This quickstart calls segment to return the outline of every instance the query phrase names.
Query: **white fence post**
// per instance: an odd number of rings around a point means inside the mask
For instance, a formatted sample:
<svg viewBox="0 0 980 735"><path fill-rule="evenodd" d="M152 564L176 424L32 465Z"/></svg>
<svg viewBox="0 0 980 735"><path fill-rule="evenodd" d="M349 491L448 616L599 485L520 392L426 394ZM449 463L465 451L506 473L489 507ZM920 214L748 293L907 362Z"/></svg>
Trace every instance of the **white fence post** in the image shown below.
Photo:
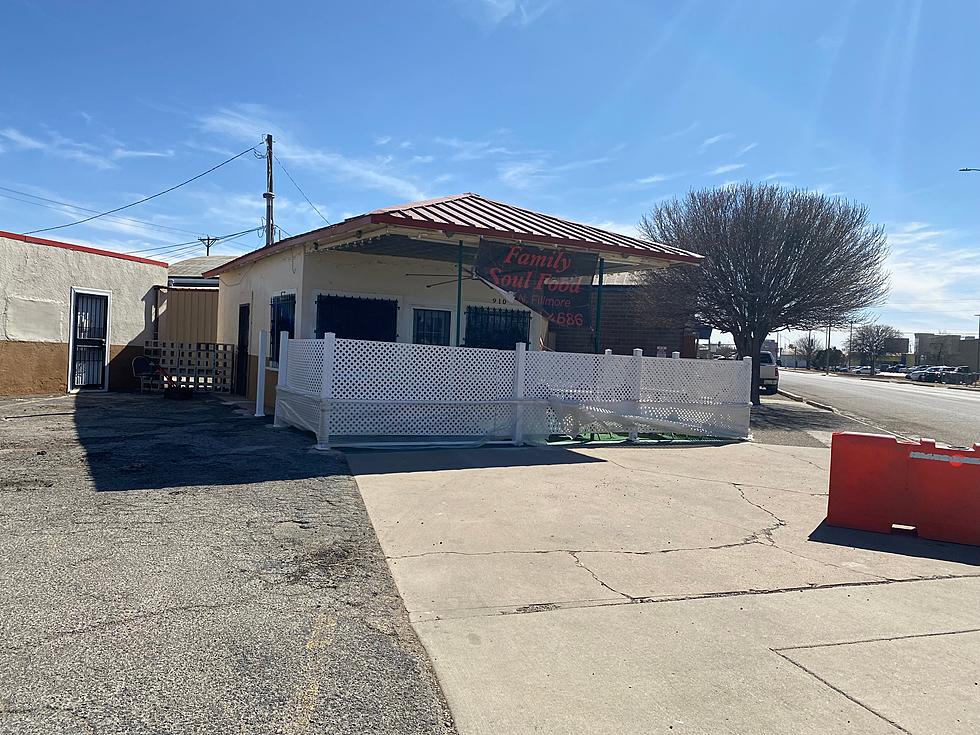
<svg viewBox="0 0 980 735"><path fill-rule="evenodd" d="M266 365L269 340L269 333L265 330L260 330L259 335L258 358L258 368L256 388L256 402L255 417L265 417L264 407L265 395Z"/></svg>
<svg viewBox="0 0 980 735"><path fill-rule="evenodd" d="M638 415L642 399L643 374L643 350L636 347L633 351L636 373L636 381L635 385L636 397L636 411ZM638 438L638 426L634 426L629 432L628 438L630 442L635 442Z"/></svg>
<svg viewBox="0 0 980 735"><path fill-rule="evenodd" d="M613 355L612 350L607 348L607 349L604 350L604 354L607 355Z"/></svg>
<svg viewBox="0 0 980 735"><path fill-rule="evenodd" d="M673 351L671 355L672 359L679 359L681 355L679 351Z"/></svg>
<svg viewBox="0 0 980 735"><path fill-rule="evenodd" d="M288 361L289 339L288 332L284 331L279 333L279 350L278 373L275 410L274 427L285 427L285 422L281 419L280 404L280 388L287 387L288 375Z"/></svg>
<svg viewBox="0 0 980 735"><path fill-rule="evenodd" d="M525 387L526 343L520 342L515 345L515 363L513 396L514 400L513 411L513 443L518 446L523 444L523 422Z"/></svg>
<svg viewBox="0 0 980 735"><path fill-rule="evenodd" d="M316 450L326 450L330 449L329 440L330 418L333 381L334 359L336 344L335 333L324 333L323 341L324 345L320 400L320 424L317 439Z"/></svg>

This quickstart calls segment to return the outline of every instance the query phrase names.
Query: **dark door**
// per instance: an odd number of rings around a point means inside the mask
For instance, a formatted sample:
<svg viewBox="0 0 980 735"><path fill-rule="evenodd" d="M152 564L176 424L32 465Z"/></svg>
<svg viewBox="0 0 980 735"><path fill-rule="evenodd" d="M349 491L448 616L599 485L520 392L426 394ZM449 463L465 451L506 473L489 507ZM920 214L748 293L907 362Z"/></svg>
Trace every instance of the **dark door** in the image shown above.
<svg viewBox="0 0 980 735"><path fill-rule="evenodd" d="M325 333L333 332L337 338L393 342L397 340L397 328L398 304L396 300L320 295L317 299L316 326L315 331L317 338L322 338Z"/></svg>
<svg viewBox="0 0 980 735"><path fill-rule="evenodd" d="M413 343L418 344L440 345L448 346L450 342L451 311L443 310L416 308L413 312Z"/></svg>
<svg viewBox="0 0 980 735"><path fill-rule="evenodd" d="M250 304L241 304L239 308L238 334L236 350L235 393L241 395L246 395L248 382L248 359L250 316Z"/></svg>
<svg viewBox="0 0 980 735"><path fill-rule="evenodd" d="M69 389L103 389L106 385L105 377L108 317L108 296L100 294L76 293L73 326L73 348L71 357L70 382Z"/></svg>

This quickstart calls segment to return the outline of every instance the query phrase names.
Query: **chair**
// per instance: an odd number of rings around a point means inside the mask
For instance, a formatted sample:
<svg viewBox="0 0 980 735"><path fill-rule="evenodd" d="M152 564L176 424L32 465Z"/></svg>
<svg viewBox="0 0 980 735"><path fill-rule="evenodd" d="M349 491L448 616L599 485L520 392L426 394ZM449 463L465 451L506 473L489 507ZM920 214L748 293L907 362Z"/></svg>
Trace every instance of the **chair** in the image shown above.
<svg viewBox="0 0 980 735"><path fill-rule="evenodd" d="M161 372L158 364L144 355L135 357L132 361L132 370L134 378L140 378L140 393L142 394L147 387L153 389L153 381Z"/></svg>

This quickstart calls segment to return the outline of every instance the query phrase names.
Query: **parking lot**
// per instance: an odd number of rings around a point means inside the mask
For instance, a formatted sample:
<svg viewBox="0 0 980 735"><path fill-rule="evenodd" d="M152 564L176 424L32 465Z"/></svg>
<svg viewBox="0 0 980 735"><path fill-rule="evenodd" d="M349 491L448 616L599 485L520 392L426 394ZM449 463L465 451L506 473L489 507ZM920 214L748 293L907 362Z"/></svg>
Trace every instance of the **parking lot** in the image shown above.
<svg viewBox="0 0 980 735"><path fill-rule="evenodd" d="M339 455L309 452L309 438L291 430L278 430L234 407L204 397L178 403L154 396L92 395L0 401L0 563L5 575L0 590L0 733L295 733L453 733L452 720L395 589L357 489Z"/></svg>

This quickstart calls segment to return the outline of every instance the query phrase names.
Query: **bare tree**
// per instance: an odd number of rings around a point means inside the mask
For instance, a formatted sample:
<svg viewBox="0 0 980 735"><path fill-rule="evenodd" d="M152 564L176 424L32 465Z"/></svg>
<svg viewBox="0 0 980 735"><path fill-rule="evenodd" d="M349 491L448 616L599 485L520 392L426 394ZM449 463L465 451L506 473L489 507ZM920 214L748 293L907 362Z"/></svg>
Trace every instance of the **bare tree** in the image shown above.
<svg viewBox="0 0 980 735"><path fill-rule="evenodd" d="M854 352L867 357L871 368L871 374L875 375L875 368L878 358L886 354L889 340L901 337L901 332L893 327L887 325L870 323L859 326L854 332L853 337L849 338L847 346L849 353Z"/></svg>
<svg viewBox="0 0 980 735"><path fill-rule="evenodd" d="M802 354L806 363L806 369L810 369L815 356L821 349L819 344L812 334L808 334L806 337L802 337L795 342L792 346L796 350L798 354Z"/></svg>
<svg viewBox="0 0 980 735"><path fill-rule="evenodd" d="M752 401L759 403L759 352L767 334L782 329L812 329L841 324L860 310L879 303L888 293L888 278L883 266L888 252L884 229L869 224L866 207L804 190L786 190L774 185L745 183L732 187L691 191L684 198L664 202L640 221L640 230L652 240L706 256L699 266L678 266L650 272L645 290L652 310L681 324L695 319L733 335L740 356L753 356Z"/></svg>

